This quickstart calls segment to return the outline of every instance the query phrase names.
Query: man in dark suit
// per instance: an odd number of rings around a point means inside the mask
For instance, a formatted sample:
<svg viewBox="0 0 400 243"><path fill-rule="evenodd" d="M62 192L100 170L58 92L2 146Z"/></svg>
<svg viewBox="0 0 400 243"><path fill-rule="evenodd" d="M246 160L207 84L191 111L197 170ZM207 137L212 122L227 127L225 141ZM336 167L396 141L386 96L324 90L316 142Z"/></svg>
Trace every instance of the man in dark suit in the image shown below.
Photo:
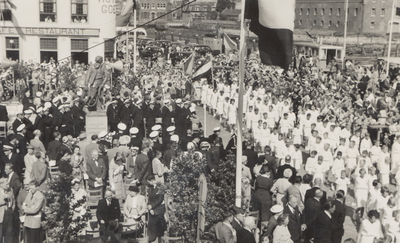
<svg viewBox="0 0 400 243"><path fill-rule="evenodd" d="M109 129L110 132L118 132L118 130L117 126L119 122L119 112L117 108L118 102L117 100L113 100L108 106L106 112Z"/></svg>
<svg viewBox="0 0 400 243"><path fill-rule="evenodd" d="M260 158L264 157L264 161L267 161L268 166L271 168L271 172L272 172L273 179L276 179L277 177L277 170L279 165L277 157L273 156L271 151L272 151L271 147L267 145L264 150L265 154L264 156L260 156Z"/></svg>
<svg viewBox="0 0 400 243"><path fill-rule="evenodd" d="M60 150L62 143L60 140L61 138L61 134L57 131L56 130L53 134L53 135L55 139L48 144L47 151L47 155L50 161L54 161L53 164L59 158Z"/></svg>
<svg viewBox="0 0 400 243"><path fill-rule="evenodd" d="M20 155L25 156L27 153L27 143L26 132L27 134L26 126L25 124L21 124L17 129L17 133L15 136L15 137L18 141L18 145L17 147L19 150L19 154L22 154Z"/></svg>
<svg viewBox="0 0 400 243"><path fill-rule="evenodd" d="M335 210L335 205L330 201L329 201L324 204L324 210L319 212L315 221L315 225L314 232L315 232L314 239L314 243L330 243L332 238L333 227L332 220L332 214Z"/></svg>
<svg viewBox="0 0 400 243"><path fill-rule="evenodd" d="M237 243L256 243L256 241L253 232L254 228L257 231L259 231L258 230L256 226L254 218L250 216L245 217L243 223L243 228L237 231ZM258 235L258 232L255 233Z"/></svg>
<svg viewBox="0 0 400 243"><path fill-rule="evenodd" d="M34 133L33 124L30 120L30 118L32 114L32 110L30 109L27 110L25 110L24 113L25 114L23 118L22 117L22 122L25 124L26 132L25 136L27 140L28 141L29 141L34 138L33 131Z"/></svg>
<svg viewBox="0 0 400 243"><path fill-rule="evenodd" d="M18 132L16 130L22 123L23 125L23 121L22 120L24 116L23 117L23 113L18 113L17 116L12 125L14 133Z"/></svg>
<svg viewBox="0 0 400 243"><path fill-rule="evenodd" d="M307 229L305 232L305 242L309 242L310 239L313 238L314 234L314 226L317 215L321 210L321 206L320 201L323 195L322 190L320 189L316 189L314 198L309 198L305 203L305 210L304 214L305 224L307 225Z"/></svg>
<svg viewBox="0 0 400 243"><path fill-rule="evenodd" d="M295 177L297 172L295 168L290 165L291 161L291 156L289 155L288 154L285 158L285 164L281 166L278 167L277 172L277 179L282 178L283 178L283 171L284 173L285 169L289 169L292 170L292 175L289 179L290 182L292 182L294 178Z"/></svg>
<svg viewBox="0 0 400 243"><path fill-rule="evenodd" d="M272 238L272 234L278 224L277 222L277 218L282 214L284 208L280 205L277 204L272 207L271 208L270 210L273 215L271 216L269 220L266 228L264 234L265 234L269 237L270 241Z"/></svg>
<svg viewBox="0 0 400 243"><path fill-rule="evenodd" d="M0 121L5 121L6 123L9 119L8 114L7 107L1 104L0 105ZM1 98L3 97L0 97L0 104L1 102Z"/></svg>
<svg viewBox="0 0 400 243"><path fill-rule="evenodd" d="M21 186L21 182L20 178L14 171L13 166L14 168L13 164L9 163L6 163L4 171L8 178L8 182L9 186L12 190L14 195L14 199L17 199Z"/></svg>
<svg viewBox="0 0 400 243"><path fill-rule="evenodd" d="M297 206L298 199L296 195L291 195L289 198L288 204L284 207L283 213L285 213L289 214L289 218L288 229L291 235L291 240L292 238L293 243L300 243L301 241L301 232L305 230L307 225L303 224L302 225L302 220L300 212Z"/></svg>
<svg viewBox="0 0 400 243"><path fill-rule="evenodd" d="M107 171L104 160L100 158L99 157L99 153L97 150L93 150L92 153L92 157L87 163L87 174L89 178L88 182L89 188L93 189L96 188L102 187L104 185L107 173Z"/></svg>
<svg viewBox="0 0 400 243"><path fill-rule="evenodd" d="M314 185L310 190L309 188L306 192L304 201L305 201L306 203L309 198L313 198L315 195L315 191L321 187L322 181L320 178L315 178L314 181ZM323 194L322 198L320 199L321 209L325 203L327 199L326 192L322 190Z"/></svg>
<svg viewBox="0 0 400 243"><path fill-rule="evenodd" d="M14 168L19 167L19 154L18 154L12 151L15 149L11 144L4 144L3 147L3 151L4 155L1 157L0 162L0 168L2 177L5 173L4 172L5 164L10 163L14 165ZM22 169L21 167L21 171L22 173Z"/></svg>
<svg viewBox="0 0 400 243"><path fill-rule="evenodd" d="M103 225L106 230L107 230L110 223L110 221L114 221L118 222L120 218L121 214L121 212L119 202L117 199L113 198L113 193L109 190L108 189L105 193L105 198L99 200L96 213L96 216L101 227L101 229Z"/></svg>
<svg viewBox="0 0 400 243"><path fill-rule="evenodd" d="M237 232L243 228L244 212L241 208L235 206L233 209L234 217L231 223L232 226L236 231Z"/></svg>
<svg viewBox="0 0 400 243"><path fill-rule="evenodd" d="M336 199L332 202L335 206L335 210L332 214L332 222L333 226L332 239L332 243L340 243L342 242L342 238L344 234L344 230L343 226L346 214L346 208L344 204L344 192L343 190L339 190L336 194Z"/></svg>

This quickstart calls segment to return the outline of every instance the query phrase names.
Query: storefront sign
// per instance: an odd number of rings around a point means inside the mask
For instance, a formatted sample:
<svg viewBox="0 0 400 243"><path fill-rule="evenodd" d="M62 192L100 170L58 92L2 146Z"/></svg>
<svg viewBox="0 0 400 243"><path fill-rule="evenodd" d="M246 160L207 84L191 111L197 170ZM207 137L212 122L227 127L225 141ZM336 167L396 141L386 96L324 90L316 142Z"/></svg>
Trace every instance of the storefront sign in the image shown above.
<svg viewBox="0 0 400 243"><path fill-rule="evenodd" d="M1 34L12 35L21 35L19 36L28 35L34 35L41 36L39 35L52 36L79 36L94 37L98 37L100 32L100 29L95 29L73 28L48 28L26 27L0 27L0 36Z"/></svg>

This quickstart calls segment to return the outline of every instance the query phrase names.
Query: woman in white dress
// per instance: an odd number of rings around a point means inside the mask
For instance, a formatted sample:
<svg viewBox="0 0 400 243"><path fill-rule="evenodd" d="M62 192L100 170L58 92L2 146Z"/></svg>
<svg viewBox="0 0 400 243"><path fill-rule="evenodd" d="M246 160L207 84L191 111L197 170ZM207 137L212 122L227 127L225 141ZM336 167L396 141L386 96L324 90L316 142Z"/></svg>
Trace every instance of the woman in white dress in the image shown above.
<svg viewBox="0 0 400 243"><path fill-rule="evenodd" d="M375 209L376 211L377 207L377 200L380 194L381 187L381 183L377 180L374 180L372 183L373 187L369 189L369 193L367 205L367 211L368 211Z"/></svg>
<svg viewBox="0 0 400 243"><path fill-rule="evenodd" d="M385 145L382 146L382 151L379 156L378 168L380 173L382 184L385 185L389 184L389 177L391 161L390 154L388 151L388 147Z"/></svg>
<svg viewBox="0 0 400 243"><path fill-rule="evenodd" d="M229 124L231 128L231 132L233 130L233 126L236 124L237 120L237 111L235 101L234 99L231 99L228 111L228 124Z"/></svg>
<svg viewBox="0 0 400 243"><path fill-rule="evenodd" d="M129 225L129 230L133 230L137 229L141 220L144 220L144 214L146 213L147 209L147 204L144 196L140 195L139 192L139 188L136 186L130 186L128 190L129 190L129 192L124 204L123 208L124 220L124 224Z"/></svg>
<svg viewBox="0 0 400 243"><path fill-rule="evenodd" d="M115 197L118 199L124 199L126 195L125 192L124 182L123 181L124 165L126 162L125 156L120 152L117 152L115 156L111 161L109 165L109 181L111 188L112 191L115 192Z"/></svg>
<svg viewBox="0 0 400 243"><path fill-rule="evenodd" d="M364 169L360 169L359 173L361 173L355 179L355 187L354 187L356 203L357 203L357 207L356 212L361 211L361 217L363 217L364 210L366 207L366 205L368 197L368 178L364 175L366 175L366 170Z"/></svg>
<svg viewBox="0 0 400 243"><path fill-rule="evenodd" d="M383 236L381 223L380 223L379 219L380 215L376 210L370 210L368 213L368 218L363 220L361 224L357 238L357 243L373 243L375 238L379 238Z"/></svg>
<svg viewBox="0 0 400 243"><path fill-rule="evenodd" d="M392 240L392 242L400 242L400 210L394 210L392 214L392 217L383 224L385 235L387 235L391 236Z"/></svg>
<svg viewBox="0 0 400 243"><path fill-rule="evenodd" d="M381 222L384 227L393 217L393 213L395 210L396 203L396 199L392 197L390 197L386 205L382 208L380 213L381 215Z"/></svg>
<svg viewBox="0 0 400 243"><path fill-rule="evenodd" d="M287 227L289 222L289 214L285 213L279 216L277 220L277 224L278 224L275 228L273 234L273 243L293 243L292 239L291 241L291 236L290 232Z"/></svg>

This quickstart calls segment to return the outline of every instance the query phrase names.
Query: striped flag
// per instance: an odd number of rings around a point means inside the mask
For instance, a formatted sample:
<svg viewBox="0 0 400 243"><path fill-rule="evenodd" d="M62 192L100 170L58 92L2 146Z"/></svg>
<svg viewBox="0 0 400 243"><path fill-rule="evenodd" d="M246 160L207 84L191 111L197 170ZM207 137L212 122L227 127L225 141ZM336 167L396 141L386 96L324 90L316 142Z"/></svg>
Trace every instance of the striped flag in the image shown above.
<svg viewBox="0 0 400 243"><path fill-rule="evenodd" d="M129 22L132 15L134 9L139 10L140 8L140 4L138 0L127 0L125 3L125 5L123 5L122 0L120 4L122 4L120 13L116 15L116 26L126 26Z"/></svg>
<svg viewBox="0 0 400 243"><path fill-rule="evenodd" d="M225 52L228 52L232 50L237 50L237 45L224 31L223 36L223 43L225 47Z"/></svg>
<svg viewBox="0 0 400 243"><path fill-rule="evenodd" d="M212 60L210 60L204 64L192 75L193 79L200 79L205 77L209 77L211 76Z"/></svg>
<svg viewBox="0 0 400 243"><path fill-rule="evenodd" d="M291 62L293 43L293 35L295 15L295 0L246 0L246 10L245 14L246 18L251 19L250 30L259 36L259 50L262 63L269 65L274 65L279 66L287 70Z"/></svg>
<svg viewBox="0 0 400 243"><path fill-rule="evenodd" d="M186 60L184 63L184 71L186 75L188 75L192 74L194 63L194 53L192 53Z"/></svg>

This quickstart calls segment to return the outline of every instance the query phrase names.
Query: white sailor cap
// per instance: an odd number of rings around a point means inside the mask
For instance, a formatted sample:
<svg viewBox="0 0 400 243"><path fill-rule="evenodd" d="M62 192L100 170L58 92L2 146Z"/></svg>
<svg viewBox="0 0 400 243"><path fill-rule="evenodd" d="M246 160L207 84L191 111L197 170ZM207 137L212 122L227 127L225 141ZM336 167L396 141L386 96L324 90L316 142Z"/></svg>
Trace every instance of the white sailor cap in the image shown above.
<svg viewBox="0 0 400 243"><path fill-rule="evenodd" d="M37 107L37 113L39 113L43 111L43 107L39 107L38 109Z"/></svg>
<svg viewBox="0 0 400 243"><path fill-rule="evenodd" d="M126 135L122 136L119 138L119 143L122 145L126 145L130 143L130 137Z"/></svg>
<svg viewBox="0 0 400 243"><path fill-rule="evenodd" d="M220 127L216 127L212 130L215 132L218 132L222 129Z"/></svg>
<svg viewBox="0 0 400 243"><path fill-rule="evenodd" d="M171 132L175 131L176 127L175 129L175 126L169 126L166 130L167 132Z"/></svg>
<svg viewBox="0 0 400 243"><path fill-rule="evenodd" d="M103 138L107 135L107 131L102 131L98 134L98 138Z"/></svg>
<svg viewBox="0 0 400 243"><path fill-rule="evenodd" d="M172 135L170 139L172 143L173 142L179 142L179 136L177 135Z"/></svg>
<svg viewBox="0 0 400 243"><path fill-rule="evenodd" d="M152 131L149 135L150 138L154 138L158 136L159 134L159 132L157 131Z"/></svg>
<svg viewBox="0 0 400 243"><path fill-rule="evenodd" d="M182 98L181 100L180 98L176 100L176 104L181 104L182 102Z"/></svg>
<svg viewBox="0 0 400 243"><path fill-rule="evenodd" d="M131 127L129 131L131 135L132 133L133 135L138 133L139 131L140 130L136 127L132 127L132 129Z"/></svg>
<svg viewBox="0 0 400 243"><path fill-rule="evenodd" d="M28 109L24 111L24 114L32 114L33 113L31 109Z"/></svg>
<svg viewBox="0 0 400 243"><path fill-rule="evenodd" d="M123 131L126 130L127 126L126 128L126 124L122 123L119 123L117 126L118 129Z"/></svg>
<svg viewBox="0 0 400 243"><path fill-rule="evenodd" d="M16 132L20 132L27 126L25 124L22 124L18 126L16 130L18 131Z"/></svg>
<svg viewBox="0 0 400 243"><path fill-rule="evenodd" d="M157 124L158 125L154 125L151 129L153 130L151 131L157 131L161 130L162 126L161 128L161 125Z"/></svg>
<svg viewBox="0 0 400 243"><path fill-rule="evenodd" d="M11 150L14 148L12 146L8 145L3 145L3 150Z"/></svg>

